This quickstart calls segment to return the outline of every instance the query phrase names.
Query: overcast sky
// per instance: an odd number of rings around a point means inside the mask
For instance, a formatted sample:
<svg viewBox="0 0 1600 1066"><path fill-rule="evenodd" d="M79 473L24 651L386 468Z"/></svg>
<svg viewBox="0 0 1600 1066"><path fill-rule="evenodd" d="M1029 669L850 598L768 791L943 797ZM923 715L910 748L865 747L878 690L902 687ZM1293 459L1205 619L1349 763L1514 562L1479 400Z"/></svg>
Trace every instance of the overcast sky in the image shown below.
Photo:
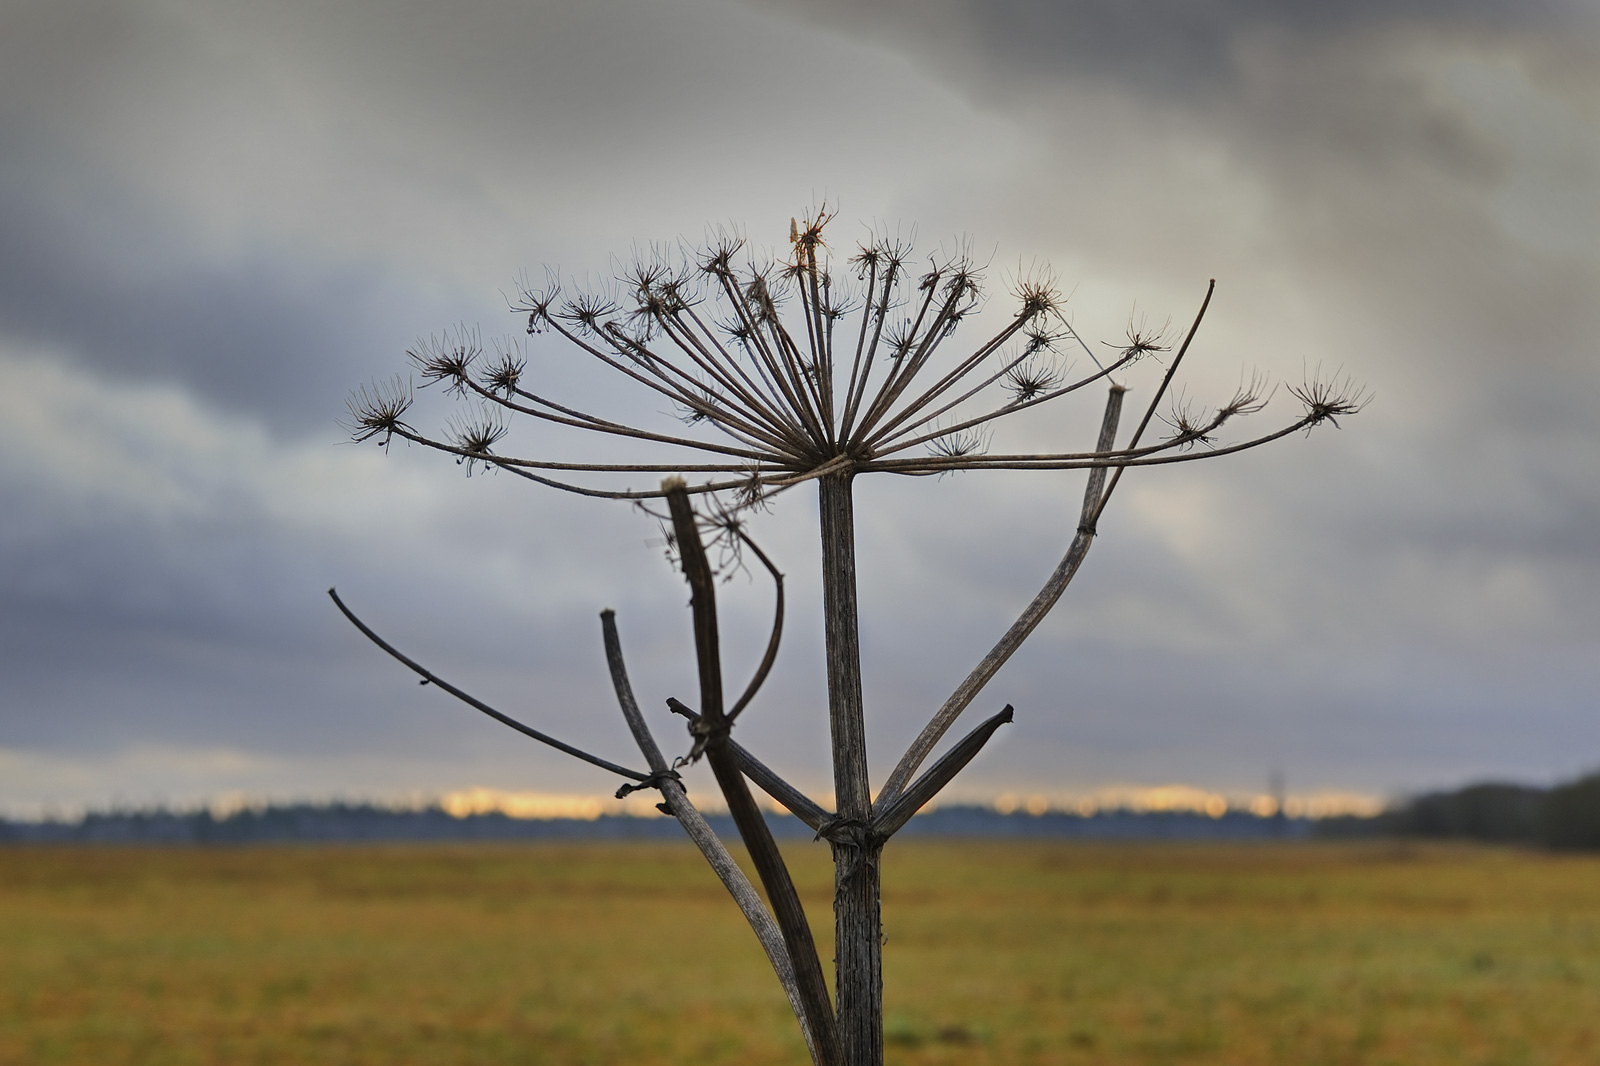
<svg viewBox="0 0 1600 1066"><path fill-rule="evenodd" d="M1544 782L1600 766L1600 8L1588 2L1155 0L754 3L701 0L577 4L0 0L0 807L10 810L201 799L419 795L468 788L605 794L616 781L525 742L406 675L337 617L323 591L331 585L406 651L532 723L634 763L606 681L597 612L616 607L642 703L693 694L686 598L650 520L623 504L566 497L506 476L472 476L439 454L351 446L338 423L351 388L402 370L411 341L459 323L513 332L502 295L522 270L604 278L633 249L731 221L759 245L782 247L790 217L824 201L842 211L829 233L844 253L876 223L935 246L970 239L998 283L1019 264L1052 263L1083 335L1114 342L1132 315L1187 322L1212 277L1218 293L1192 357L1189 396L1222 400L1252 368L1290 384L1340 368L1374 395L1360 416L1246 456L1130 474L1073 589L973 711L1014 703L1018 716L959 781L957 795L1076 795L1113 785L1173 782L1255 793L1278 768L1295 792L1391 793L1488 777ZM869 724L876 779L1053 568L1075 525L1076 474L966 474L930 480L865 479L857 488ZM813 790L828 788L813 497L794 492L753 527L787 573L794 603L780 671L739 725L744 740ZM548 342L533 349L533 370L574 400L656 414L597 368ZM758 655L770 592L737 578L725 592L733 678ZM1096 400L1016 431L1005 446L1075 449L1093 439ZM422 419L441 425L448 398L428 396Z"/></svg>

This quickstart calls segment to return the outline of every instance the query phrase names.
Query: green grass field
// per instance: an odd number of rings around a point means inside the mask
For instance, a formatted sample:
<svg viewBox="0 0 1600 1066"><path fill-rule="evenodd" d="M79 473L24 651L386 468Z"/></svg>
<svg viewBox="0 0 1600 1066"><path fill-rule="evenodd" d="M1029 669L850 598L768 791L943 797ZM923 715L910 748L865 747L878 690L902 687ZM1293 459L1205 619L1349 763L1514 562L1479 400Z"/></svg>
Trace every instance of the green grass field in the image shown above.
<svg viewBox="0 0 1600 1066"><path fill-rule="evenodd" d="M788 1008L730 902L690 848L650 844L202 849L0 849L0 1064L50 1064L691 1064L806 1063ZM1600 859L1484 849L1394 845L1195 846L905 842L885 853L887 1031L891 1063L1348 1064L1592 1064L1600 1061ZM821 943L830 942L829 871L821 844L790 849Z"/></svg>

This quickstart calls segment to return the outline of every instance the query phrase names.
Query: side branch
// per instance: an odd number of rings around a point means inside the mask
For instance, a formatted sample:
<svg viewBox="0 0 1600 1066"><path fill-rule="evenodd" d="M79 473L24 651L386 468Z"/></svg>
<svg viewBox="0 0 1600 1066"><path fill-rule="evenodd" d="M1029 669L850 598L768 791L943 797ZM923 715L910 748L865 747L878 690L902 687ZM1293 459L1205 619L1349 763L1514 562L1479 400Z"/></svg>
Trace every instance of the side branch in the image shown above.
<svg viewBox="0 0 1600 1066"><path fill-rule="evenodd" d="M875 815L872 826L874 832L884 838L892 836L919 810L931 800L972 760L1000 727L1013 721L1014 709L1009 705L986 721L956 745L905 791L888 803Z"/></svg>
<svg viewBox="0 0 1600 1066"><path fill-rule="evenodd" d="M879 815L903 792L912 776L951 725L1056 604L1077 571L1092 544L1095 531L1092 521L1098 509L1106 478L1105 467L1091 470L1080 514L1080 524L1064 557L1036 596L999 641L942 706L908 748L881 789L873 810ZM1109 450L1114 442L1125 389L1115 384L1110 389L1096 450Z"/></svg>
<svg viewBox="0 0 1600 1066"><path fill-rule="evenodd" d="M819 830L833 815L779 775L748 750L730 737L726 743L744 775L813 830ZM688 720L692 728L699 718L699 714L674 698L668 698L667 703L670 710Z"/></svg>
<svg viewBox="0 0 1600 1066"><path fill-rule="evenodd" d="M1161 400L1170 386L1204 318L1215 289L1216 282L1214 278L1209 280L1207 290L1197 314L1180 347L1174 356L1157 390L1146 409L1127 446L1130 450L1136 448L1142 435L1152 419ZM1096 506L1093 518L1097 519L1120 481L1124 469L1118 468L1111 477L1110 482Z"/></svg>
<svg viewBox="0 0 1600 1066"><path fill-rule="evenodd" d="M947 427L915 436L909 436L921 427L937 419L1002 378L1008 372L1032 358L1032 354L1024 354L1011 360L998 371L979 385L900 430L898 434L872 450L875 457L886 457L953 433L958 433L1063 397L1109 376L1132 361L1132 356L1126 354L1114 362L1098 369L1096 373L1058 386L1029 399L1016 399L986 413L961 420Z"/></svg>
<svg viewBox="0 0 1600 1066"><path fill-rule="evenodd" d="M1204 461L1253 449L1310 428L1325 420L1327 416L1312 412L1270 433L1235 444L1170 454L1160 454L1195 443L1199 439L1191 435L1173 439L1142 449L1093 453L1087 456L1013 455L927 458L860 463L857 468L860 472L889 472L912 475L922 475L974 469L1051 470L1086 469L1094 471Z"/></svg>
<svg viewBox="0 0 1600 1066"><path fill-rule="evenodd" d="M741 696L727 713L729 724L737 717L756 695L773 667L779 649L783 627L785 606L784 576L753 540L740 529L738 533L739 540L754 553L773 579L775 584L775 617L767 649L755 673Z"/></svg>
<svg viewBox="0 0 1600 1066"><path fill-rule="evenodd" d="M791 877L764 818L751 795L739 765L727 747L728 721L724 714L715 597L715 583L684 481L673 477L661 483L669 504L682 567L690 588L701 696L701 718L696 724L695 754L705 752L753 864L759 873L793 963L807 1019L815 1035L821 1066L843 1066L837 1025L810 927Z"/></svg>
<svg viewBox="0 0 1600 1066"><path fill-rule="evenodd" d="M626 490L616 491L596 489L548 478L519 467L502 463L495 456L469 453L459 449L441 446L433 442L424 440L424 444L468 458L495 464L497 468L542 485L583 496L606 499L642 500L663 498L665 494L658 490ZM751 483L749 478L707 483L686 489L691 494L712 493L741 488Z"/></svg>
<svg viewBox="0 0 1600 1066"><path fill-rule="evenodd" d="M791 958L778 925L743 872L701 814L687 796L652 735L640 711L627 674L613 611L607 609L601 613L605 651L615 691L624 717L651 770L663 797L663 806L678 820L737 904L758 939L789 1000L815 1065L821 1066L815 1036L808 1020Z"/></svg>
<svg viewBox="0 0 1600 1066"><path fill-rule="evenodd" d="M354 614L343 602L334 589L330 588L328 593L340 611L366 636L380 648L423 678L424 685L430 683L499 722L538 741L593 765L636 781L645 781L649 775L623 767L558 740L498 711L438 677L415 661L404 655L380 637Z"/></svg>
<svg viewBox="0 0 1600 1066"><path fill-rule="evenodd" d="M557 416L523 404L519 404L467 377L463 382L478 396L503 408L553 423L596 432L695 449L713 453L759 460L767 458L770 452L739 448L638 429L597 417L557 403L519 388L513 390L514 394L561 413Z"/></svg>

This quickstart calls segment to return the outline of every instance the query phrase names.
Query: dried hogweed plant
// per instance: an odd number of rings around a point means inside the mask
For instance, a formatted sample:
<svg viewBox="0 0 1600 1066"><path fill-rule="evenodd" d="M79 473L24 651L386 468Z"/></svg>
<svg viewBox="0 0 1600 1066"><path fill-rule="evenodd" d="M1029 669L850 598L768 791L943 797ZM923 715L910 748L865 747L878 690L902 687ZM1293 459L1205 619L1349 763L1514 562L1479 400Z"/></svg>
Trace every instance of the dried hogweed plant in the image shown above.
<svg viewBox="0 0 1600 1066"><path fill-rule="evenodd" d="M603 639L617 699L647 769L626 767L575 748L495 710L401 654L329 594L364 634L423 678L507 725L626 780L617 795L654 788L705 856L754 929L789 999L817 1066L879 1066L883 1056L879 858L885 843L965 766L1014 712L1007 705L923 770L935 746L1059 599L1093 543L1099 518L1123 475L1132 468L1215 458L1260 446L1358 411L1366 397L1348 382L1314 380L1287 390L1299 408L1273 429L1224 443L1236 424L1266 407L1265 381L1256 376L1219 407L1203 409L1182 397L1159 419L1166 430L1148 436L1206 312L1214 282L1181 342L1131 322L1125 340L1097 355L1073 328L1046 273L1020 279L995 332L969 347L954 340L963 321L985 309L984 273L963 253L915 260L909 242L877 237L837 264L822 233L831 215L823 208L791 224L787 257L762 260L737 236L720 234L701 247L644 256L598 291L522 285L513 306L530 334L549 333L670 406L679 424L667 430L626 424L535 391L522 347L507 341L488 353L473 331L421 342L408 353L417 376L477 404L433 437L406 422L414 392L404 380L362 389L349 400L352 437L387 445L397 438L560 490L651 507L667 528L669 548L689 585L699 681L698 709L669 698L668 707L686 719L692 743L686 756L669 761L646 724L628 679L613 612L601 614ZM852 487L861 474L922 475L999 470L1086 470L1087 482L1075 531L1059 564L1024 610L915 737L873 795L868 771L858 633ZM807 482L819 495L825 642L835 811L804 795L731 737L732 725L755 697L778 655L784 615L783 576L745 528L744 514ZM775 618L767 649L750 682L731 703L723 689L714 568L708 546L728 560L754 558L775 584ZM830 843L835 865L835 998L831 998L799 896L749 786L754 784ZM990 450L1000 421L1099 385L1106 397L1097 439L1088 450L1022 454ZM646 445L651 462L575 463L499 453L510 419L520 418ZM708 762L771 904L764 903L682 788L677 768L701 757ZM1132 432L1119 440L1127 370L1146 358L1164 362L1164 371ZM665 474L657 488L627 488L627 478Z"/></svg>

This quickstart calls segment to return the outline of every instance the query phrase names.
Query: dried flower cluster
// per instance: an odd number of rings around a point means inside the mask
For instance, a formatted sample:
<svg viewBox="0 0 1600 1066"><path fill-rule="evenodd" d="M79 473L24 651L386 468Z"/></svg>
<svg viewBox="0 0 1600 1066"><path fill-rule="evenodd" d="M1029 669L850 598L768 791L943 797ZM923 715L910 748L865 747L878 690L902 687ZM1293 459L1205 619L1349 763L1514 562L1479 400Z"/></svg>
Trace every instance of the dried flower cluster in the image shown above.
<svg viewBox="0 0 1600 1066"><path fill-rule="evenodd" d="M615 421L535 391L521 345L507 340L487 354L475 330L420 341L408 354L424 385L438 384L480 403L480 411L453 419L442 436L428 437L403 420L413 394L401 382L364 389L349 401L355 440L400 438L454 453L467 465L482 461L545 484L593 496L639 499L661 496L660 490L624 490L573 475L680 473L698 479L690 493L737 490L745 503L831 472L929 474L968 469L1055 469L1142 465L1186 459L1189 445L1213 443L1226 422L1262 409L1259 380L1210 414L1182 404L1165 439L1142 447L1058 453L991 454L988 448L996 422L1113 377L1145 356L1168 351L1164 330L1130 324L1126 338L1102 364L1064 317L1060 295L1046 273L1022 279L1009 289L1010 311L994 333L950 356L953 335L985 303L985 273L964 253L913 261L910 244L887 236L859 246L844 264L835 264L822 234L831 214L822 209L791 225L789 257L778 262L750 254L744 239L724 234L702 247L657 252L630 265L601 291L568 291L560 283L521 287L512 309L526 317L528 333L552 332L617 374L665 399L694 433L656 431ZM513 415L581 430L699 452L697 461L572 463L494 453ZM1286 428L1218 450L1238 451L1358 409L1362 399L1346 384L1314 382L1290 391L1305 405L1302 416ZM1071 351L1084 358L1085 373L1069 378Z"/></svg>

